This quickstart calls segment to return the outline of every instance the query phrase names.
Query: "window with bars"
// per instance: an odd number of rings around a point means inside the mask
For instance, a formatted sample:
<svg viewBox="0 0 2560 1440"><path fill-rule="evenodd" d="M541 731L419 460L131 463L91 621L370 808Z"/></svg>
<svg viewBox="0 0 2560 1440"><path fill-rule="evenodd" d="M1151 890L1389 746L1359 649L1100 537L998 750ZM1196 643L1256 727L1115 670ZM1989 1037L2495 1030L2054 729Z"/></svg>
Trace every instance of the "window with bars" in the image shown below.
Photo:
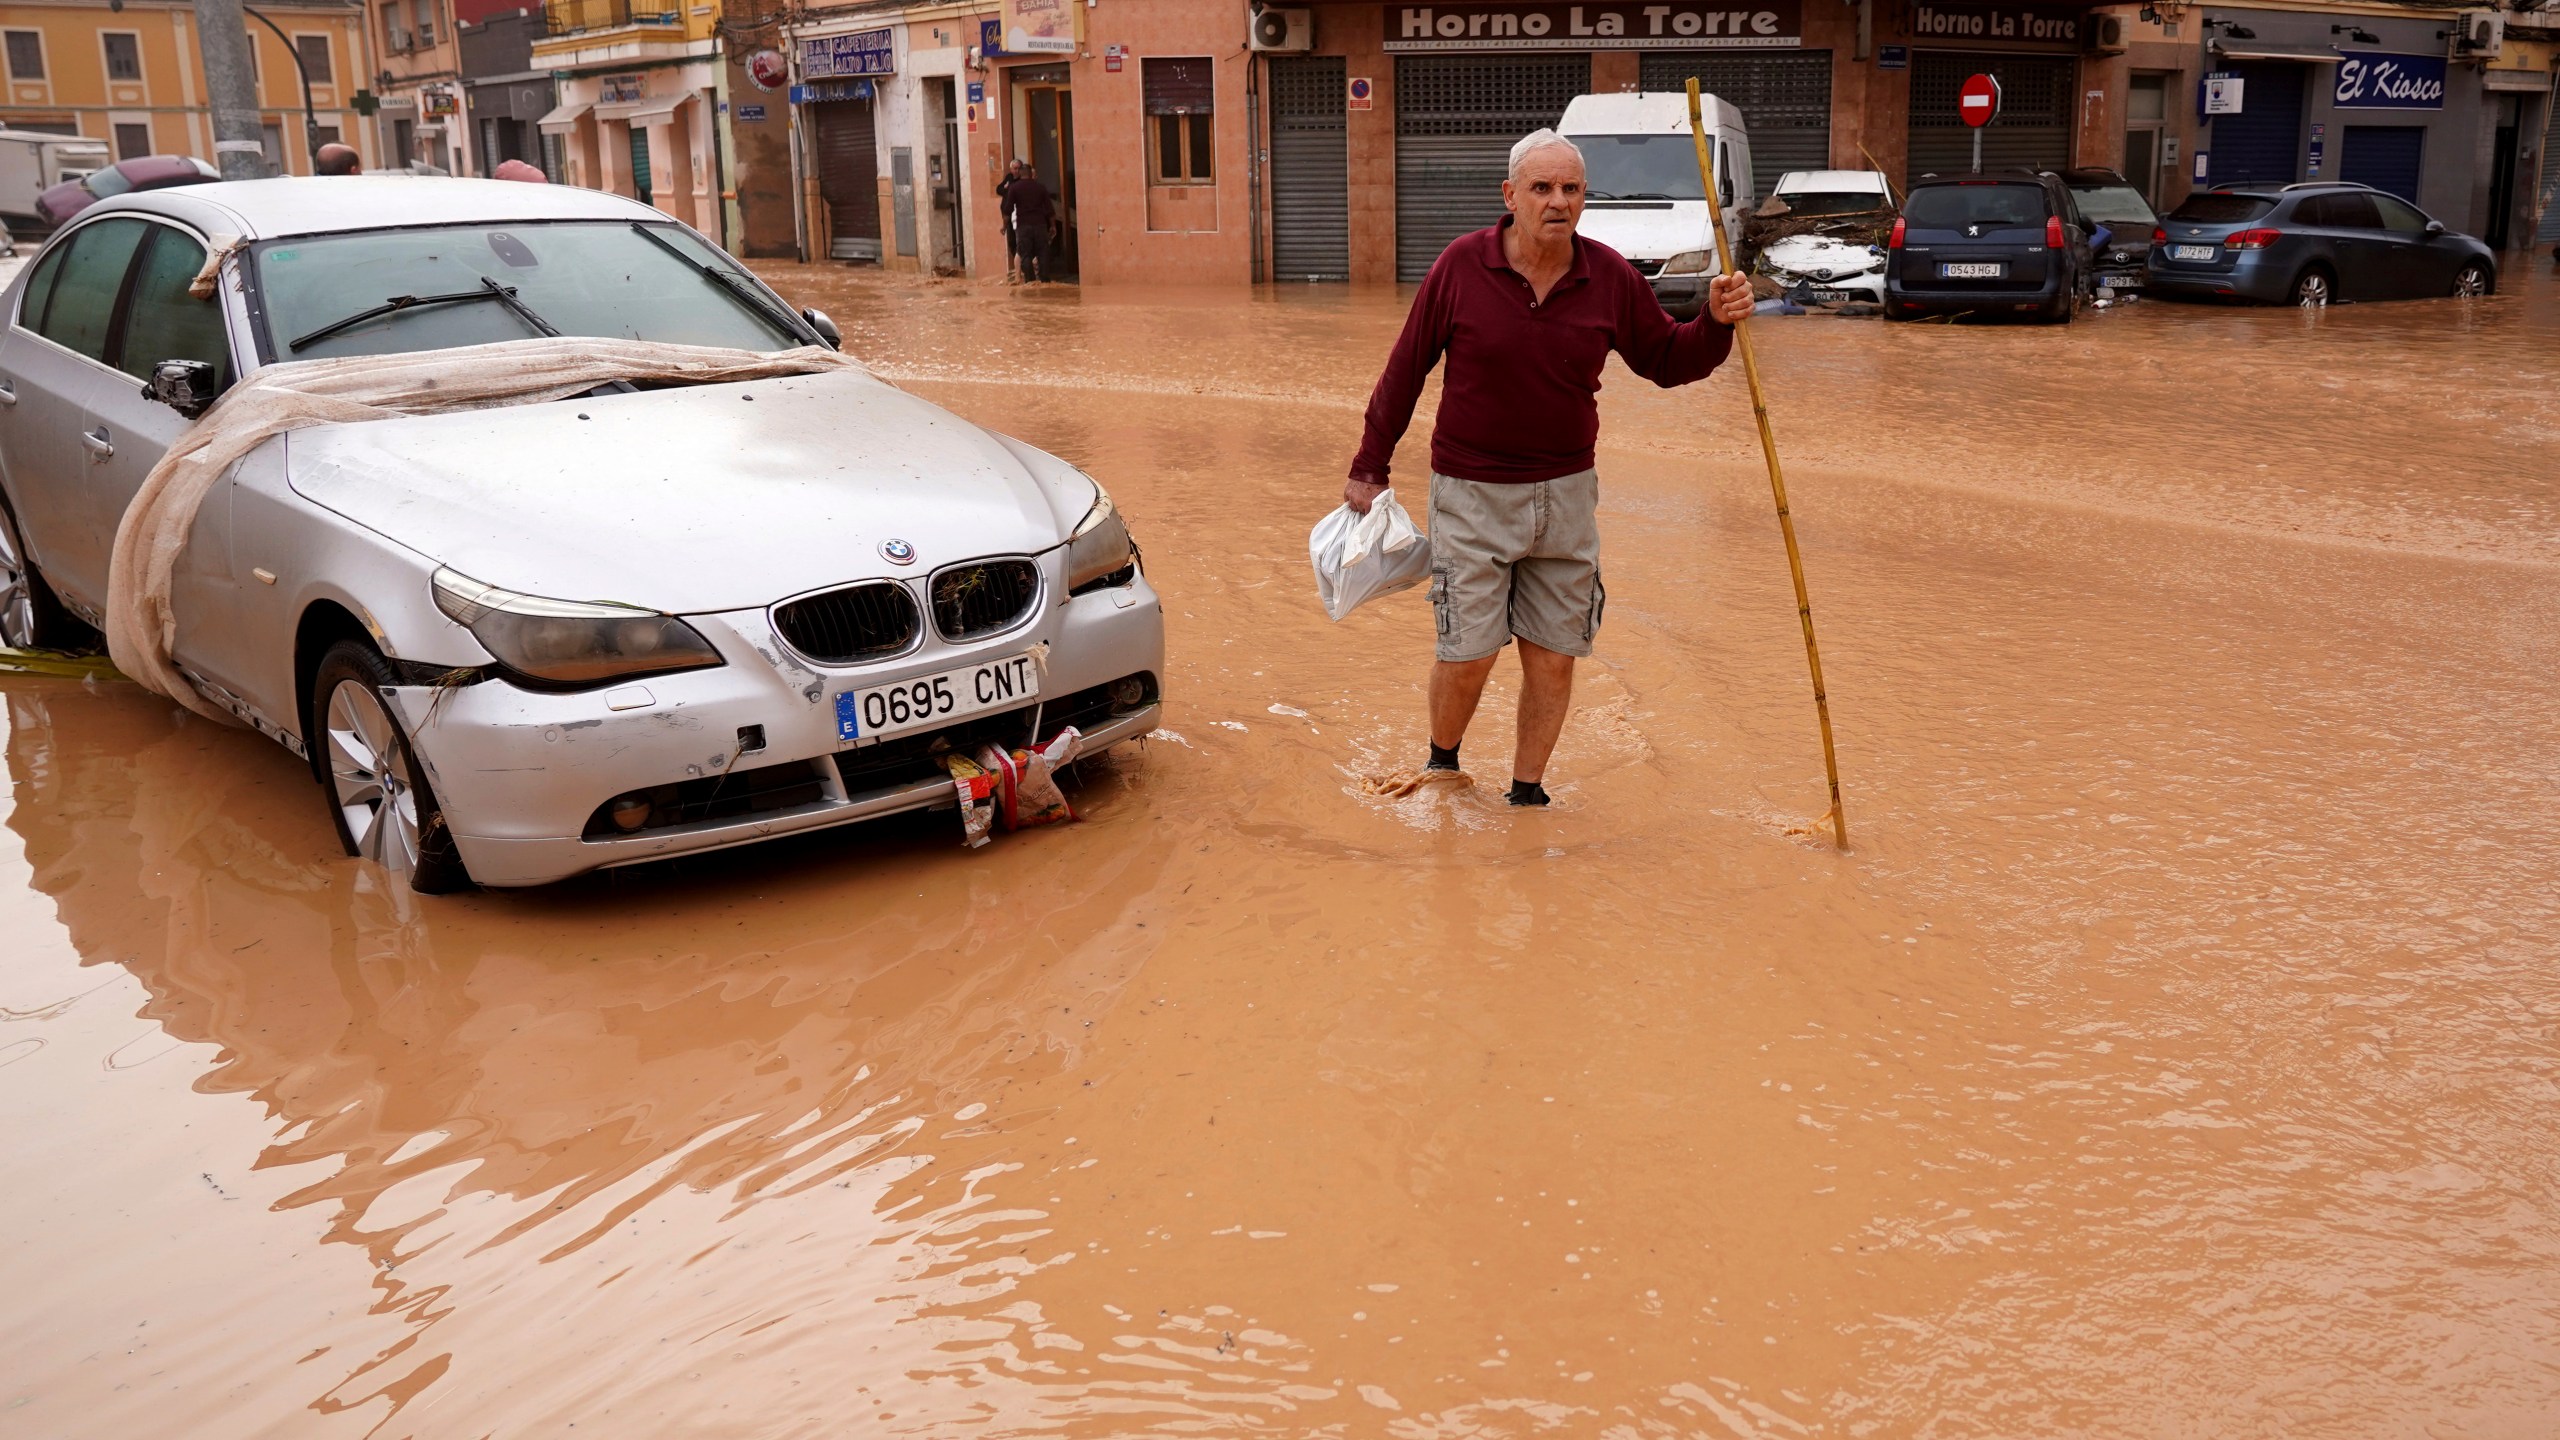
<svg viewBox="0 0 2560 1440"><path fill-rule="evenodd" d="M329 37L324 34L303 34L295 36L295 44L304 71L310 83L316 85L333 83L332 52Z"/></svg>
<svg viewBox="0 0 2560 1440"><path fill-rule="evenodd" d="M1149 148L1148 173L1150 184L1179 186L1214 183L1214 62L1206 57L1142 60L1142 86Z"/></svg>
<svg viewBox="0 0 2560 1440"><path fill-rule="evenodd" d="M130 32L106 32L101 35L107 76L112 81L141 81L142 70L138 35Z"/></svg>
<svg viewBox="0 0 2560 1440"><path fill-rule="evenodd" d="M40 81L46 78L41 32L32 30L10 30L4 33L7 65L11 78L20 81Z"/></svg>

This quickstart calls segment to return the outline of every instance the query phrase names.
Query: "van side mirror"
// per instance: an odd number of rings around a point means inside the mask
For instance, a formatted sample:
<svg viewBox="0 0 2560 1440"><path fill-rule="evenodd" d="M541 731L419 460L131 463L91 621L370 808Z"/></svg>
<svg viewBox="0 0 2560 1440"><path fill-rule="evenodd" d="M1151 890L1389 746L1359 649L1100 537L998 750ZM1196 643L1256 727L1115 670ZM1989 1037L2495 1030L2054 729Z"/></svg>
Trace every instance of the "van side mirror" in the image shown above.
<svg viewBox="0 0 2560 1440"><path fill-rule="evenodd" d="M194 419L210 408L218 394L218 373L214 365L201 360L169 359L155 363L141 392L145 398L167 405L185 418Z"/></svg>
<svg viewBox="0 0 2560 1440"><path fill-rule="evenodd" d="M841 351L842 339L840 329L824 311L813 308L804 308L801 313L802 317L830 347Z"/></svg>

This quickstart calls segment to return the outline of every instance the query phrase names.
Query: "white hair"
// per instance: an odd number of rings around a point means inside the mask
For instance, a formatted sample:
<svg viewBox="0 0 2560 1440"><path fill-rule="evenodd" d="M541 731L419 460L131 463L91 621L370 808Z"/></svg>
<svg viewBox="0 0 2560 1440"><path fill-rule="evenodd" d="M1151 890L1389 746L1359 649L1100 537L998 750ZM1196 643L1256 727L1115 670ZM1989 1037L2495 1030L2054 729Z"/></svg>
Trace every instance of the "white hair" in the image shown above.
<svg viewBox="0 0 2560 1440"><path fill-rule="evenodd" d="M1574 154L1578 164L1584 163L1584 158L1578 146L1552 128L1541 128L1524 137L1515 144L1510 151L1507 178L1517 181L1523 164L1530 155L1538 150L1554 147L1565 149Z"/></svg>

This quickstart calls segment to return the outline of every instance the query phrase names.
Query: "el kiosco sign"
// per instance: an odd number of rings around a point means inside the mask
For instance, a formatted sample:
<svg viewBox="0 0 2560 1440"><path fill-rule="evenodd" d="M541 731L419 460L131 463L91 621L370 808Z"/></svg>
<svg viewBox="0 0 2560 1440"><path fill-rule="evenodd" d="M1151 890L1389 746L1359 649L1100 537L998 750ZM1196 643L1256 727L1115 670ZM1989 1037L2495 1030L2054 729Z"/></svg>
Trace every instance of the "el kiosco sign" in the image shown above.
<svg viewBox="0 0 2560 1440"><path fill-rule="evenodd" d="M2332 103L2342 109L2442 110L2448 69L2444 55L2384 54L2351 54L2340 60Z"/></svg>
<svg viewBox="0 0 2560 1440"><path fill-rule="evenodd" d="M1386 7L1385 52L1396 53L1538 50L1791 48L1801 45L1801 0L1761 0L1757 3L1721 4L1690 0L1655 3L1491 5L1393 5Z"/></svg>

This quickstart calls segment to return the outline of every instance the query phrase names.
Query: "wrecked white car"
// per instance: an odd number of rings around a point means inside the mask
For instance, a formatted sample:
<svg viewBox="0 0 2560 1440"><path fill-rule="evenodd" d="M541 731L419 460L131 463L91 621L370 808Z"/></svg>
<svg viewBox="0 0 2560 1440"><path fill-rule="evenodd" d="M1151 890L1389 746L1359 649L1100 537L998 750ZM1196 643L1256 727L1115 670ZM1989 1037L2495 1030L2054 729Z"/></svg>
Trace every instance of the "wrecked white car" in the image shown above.
<svg viewBox="0 0 2560 1440"><path fill-rule="evenodd" d="M1071 465L847 368L722 384L606 384L567 399L300 429L259 442L200 501L167 588L173 669L199 698L307 758L347 849L403 871L420 891L545 883L583 872L954 802L939 755L987 743L1019 747L1077 726L1086 755L1155 727L1164 654L1161 608L1111 498ZM226 386L275 361L433 351L550 336L777 354L835 342L826 316L792 310L715 246L654 209L592 190L502 182L351 177L215 184L116 198L85 211L0 296L0 643L74 644L107 617L110 554L136 488ZM236 247L221 284L204 285L208 254Z"/></svg>
<svg viewBox="0 0 2560 1440"><path fill-rule="evenodd" d="M1835 305L1850 301L1882 304L1886 256L1881 245L1895 213L1884 175L1873 171L1793 171L1782 176L1749 226L1756 256L1752 269L1772 282L1779 294L1803 304Z"/></svg>

